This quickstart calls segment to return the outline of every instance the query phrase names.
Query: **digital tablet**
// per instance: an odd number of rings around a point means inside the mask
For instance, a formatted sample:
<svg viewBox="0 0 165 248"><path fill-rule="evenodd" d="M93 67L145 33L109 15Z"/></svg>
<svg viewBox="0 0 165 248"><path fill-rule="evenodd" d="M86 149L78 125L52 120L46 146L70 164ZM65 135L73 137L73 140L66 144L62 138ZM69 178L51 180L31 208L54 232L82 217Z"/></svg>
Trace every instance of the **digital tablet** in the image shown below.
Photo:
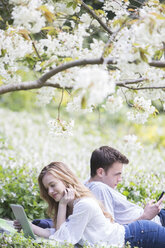
<svg viewBox="0 0 165 248"><path fill-rule="evenodd" d="M17 220L19 221L23 229L24 235L26 237L30 237L34 239L36 239L36 237L33 232L27 217L23 207L21 205L11 204L10 203L10 207L11 207L13 212L16 219Z"/></svg>

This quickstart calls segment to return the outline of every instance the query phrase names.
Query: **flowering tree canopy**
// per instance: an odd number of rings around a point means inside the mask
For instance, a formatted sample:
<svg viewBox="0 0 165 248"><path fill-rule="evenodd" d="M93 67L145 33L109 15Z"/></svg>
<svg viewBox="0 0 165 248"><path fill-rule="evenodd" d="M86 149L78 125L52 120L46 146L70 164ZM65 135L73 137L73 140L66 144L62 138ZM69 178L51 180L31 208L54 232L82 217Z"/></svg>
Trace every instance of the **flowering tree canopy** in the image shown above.
<svg viewBox="0 0 165 248"><path fill-rule="evenodd" d="M112 112L117 111L126 103L131 107L128 113L128 118L134 120L138 123L144 123L150 115L154 115L158 112L152 101L159 100L165 110L165 4L156 0L152 0L141 2L140 7L133 6L128 0L109 0L101 1L102 8L96 9L81 0L2 0L0 6L1 13L0 20L0 94L16 91L37 89L37 97L45 104L49 103L54 96L56 90L60 88L63 95L64 91L69 92L70 97L66 107L68 111L92 111L96 106L100 106L106 110Z"/></svg>

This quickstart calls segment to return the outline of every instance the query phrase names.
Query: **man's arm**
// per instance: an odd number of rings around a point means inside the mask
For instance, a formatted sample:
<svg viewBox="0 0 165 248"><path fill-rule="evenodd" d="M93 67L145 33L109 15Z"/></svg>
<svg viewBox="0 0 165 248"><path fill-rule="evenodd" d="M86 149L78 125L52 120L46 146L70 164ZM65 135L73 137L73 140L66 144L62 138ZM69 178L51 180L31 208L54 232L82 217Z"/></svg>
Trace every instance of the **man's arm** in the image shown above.
<svg viewBox="0 0 165 248"><path fill-rule="evenodd" d="M145 205L147 206L145 206L143 214L138 218L133 221L140 220L152 220L160 211L162 207L162 205L161 207L163 201L165 198L165 196L163 196L160 200L155 203L154 204L154 200L152 200Z"/></svg>

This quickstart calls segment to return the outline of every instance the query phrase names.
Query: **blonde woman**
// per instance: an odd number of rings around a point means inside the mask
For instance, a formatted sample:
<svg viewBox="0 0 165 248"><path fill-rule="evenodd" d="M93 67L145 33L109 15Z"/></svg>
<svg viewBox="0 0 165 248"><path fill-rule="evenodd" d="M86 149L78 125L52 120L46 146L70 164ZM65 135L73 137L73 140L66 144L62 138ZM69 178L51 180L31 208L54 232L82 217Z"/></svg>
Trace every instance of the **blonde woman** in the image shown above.
<svg viewBox="0 0 165 248"><path fill-rule="evenodd" d="M98 244L99 245L110 245L118 247L123 247L128 240L133 248L134 246L146 248L161 248L165 247L165 228L162 227L151 221L147 221L143 220L134 222L125 226L113 222L112 217L107 213L106 213L101 205L94 197L90 191L83 185L66 165L60 162L53 162L44 168L43 168L38 178L41 196L48 204L48 213L54 222L54 228L46 229L41 228L32 224L32 228L35 234L39 236L55 240L61 242L65 241L73 244L77 243L81 245L87 244L92 245Z"/></svg>

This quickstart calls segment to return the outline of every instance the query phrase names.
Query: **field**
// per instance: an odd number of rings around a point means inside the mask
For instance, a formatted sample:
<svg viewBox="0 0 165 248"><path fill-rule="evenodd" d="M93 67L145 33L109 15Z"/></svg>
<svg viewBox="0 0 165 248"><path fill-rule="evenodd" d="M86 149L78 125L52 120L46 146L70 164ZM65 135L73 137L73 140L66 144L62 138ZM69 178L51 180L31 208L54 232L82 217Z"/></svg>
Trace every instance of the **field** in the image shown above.
<svg viewBox="0 0 165 248"><path fill-rule="evenodd" d="M75 121L73 129L67 135L61 135L51 128L49 124L54 117L57 111L50 106L46 108L34 107L31 106L18 109L14 111L12 107L14 103L12 101L8 107L3 102L0 109L0 201L0 214L1 218L13 218L9 205L11 203L19 203L23 205L30 220L37 218L43 218L47 215L45 211L46 207L45 203L40 199L37 178L38 174L42 167L53 161L60 161L64 162L70 166L79 178L83 181L89 177L89 168L91 152L96 148L102 145L108 145L117 148L129 158L130 163L125 166L122 183L118 186L118 190L128 197L132 201L142 205L150 199L156 199L164 187L165 179L164 153L163 152L165 144L164 139L164 131L165 116L161 114L144 125L138 125L130 122L126 119L124 114L126 109L116 114L108 115L102 112L99 116L97 112L86 115L75 114L72 116L65 112L61 113L64 119L69 122L73 117ZM9 241L5 241L9 245ZM18 241L11 241L16 243Z"/></svg>

